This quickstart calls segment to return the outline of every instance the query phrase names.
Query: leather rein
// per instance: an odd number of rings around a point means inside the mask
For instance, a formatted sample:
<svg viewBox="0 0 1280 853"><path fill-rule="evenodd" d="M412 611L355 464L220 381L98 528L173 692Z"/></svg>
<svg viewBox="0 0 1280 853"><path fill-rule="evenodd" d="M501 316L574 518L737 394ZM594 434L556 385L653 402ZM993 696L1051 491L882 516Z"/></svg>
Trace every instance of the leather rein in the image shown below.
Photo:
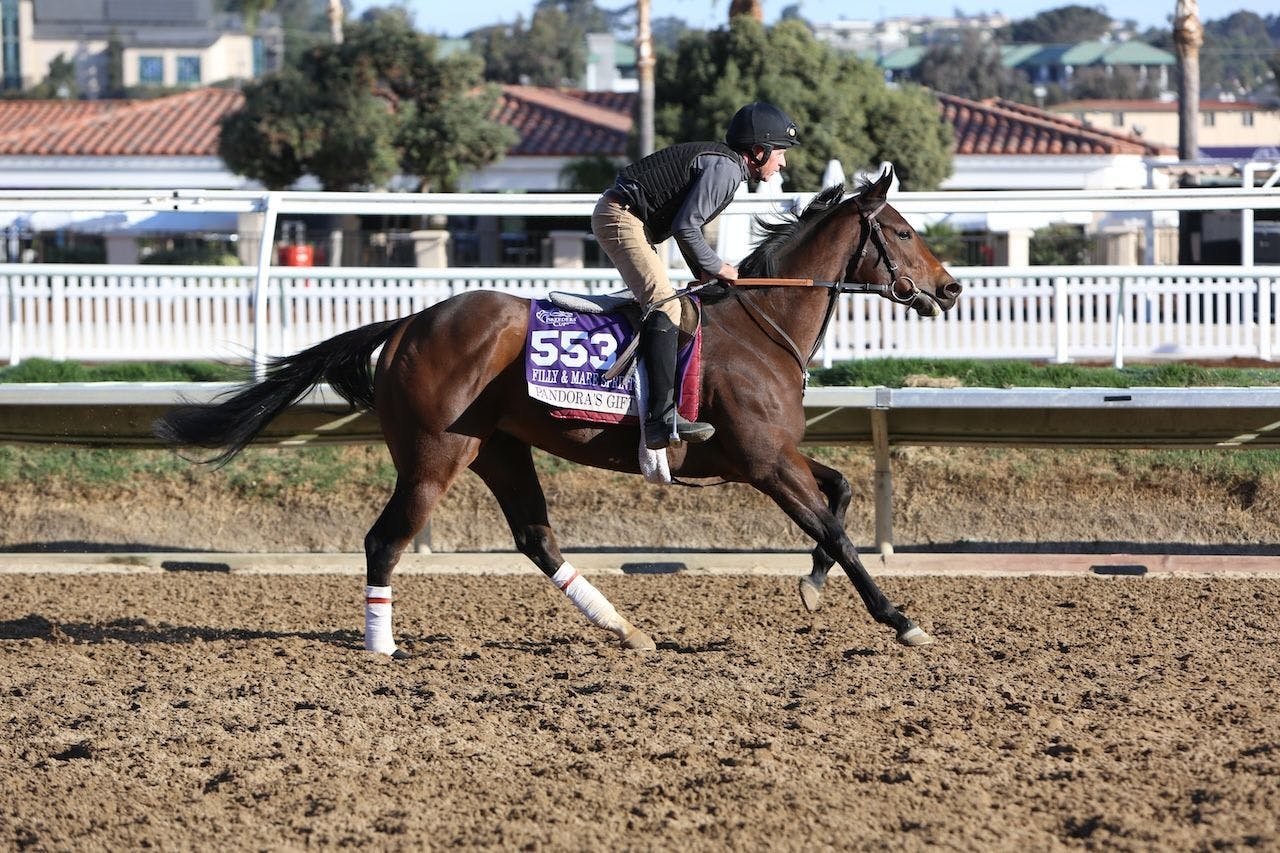
<svg viewBox="0 0 1280 853"><path fill-rule="evenodd" d="M869 211L859 208L858 212L863 224L857 248L846 266L844 280L834 282L799 279L743 279L740 284L730 285L730 291L748 313L759 324L768 325L780 338L778 343L787 349L800 366L806 387L809 376L808 366L820 347L834 312L839 296L843 294L876 294L898 304L911 305L921 294L913 278L900 274L900 268L887 250L881 225L876 217L885 205L883 201L879 206ZM786 331L751 299L745 287L775 285L779 284L828 288L829 296L822 324L807 358L803 356L799 347ZM876 264L883 262L891 281L887 284L865 283L851 281L866 255L868 248L872 243L880 254ZM898 295L899 282L906 284L904 295Z"/></svg>

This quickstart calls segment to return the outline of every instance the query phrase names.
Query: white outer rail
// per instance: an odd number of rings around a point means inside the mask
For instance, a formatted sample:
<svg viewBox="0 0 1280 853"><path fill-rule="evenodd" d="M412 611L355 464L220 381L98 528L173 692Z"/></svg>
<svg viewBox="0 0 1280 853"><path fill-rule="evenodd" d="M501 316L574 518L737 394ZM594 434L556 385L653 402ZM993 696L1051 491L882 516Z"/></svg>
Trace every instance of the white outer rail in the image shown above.
<svg viewBox="0 0 1280 853"><path fill-rule="evenodd" d="M409 315L463 290L492 289L527 297L543 296L552 289L606 293L623 287L612 269L449 268L272 268L265 284L253 267L192 267L0 264L0 357L14 363L29 357L90 360L243 359L289 353L366 323ZM1275 292L1280 268L1097 266L1089 267L957 267L952 271L967 289L951 312L925 320L886 300L865 296L842 296L819 354L822 362L882 357L1011 358L1064 361L1108 359L1120 367L1126 358L1271 358L1280 346L1280 303Z"/></svg>

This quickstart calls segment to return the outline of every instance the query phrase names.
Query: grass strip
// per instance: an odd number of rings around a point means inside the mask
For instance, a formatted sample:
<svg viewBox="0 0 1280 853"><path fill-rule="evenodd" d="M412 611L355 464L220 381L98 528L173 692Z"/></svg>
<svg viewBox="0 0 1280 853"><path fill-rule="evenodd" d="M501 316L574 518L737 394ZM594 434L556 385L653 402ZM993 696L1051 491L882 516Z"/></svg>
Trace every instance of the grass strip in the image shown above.
<svg viewBox="0 0 1280 853"><path fill-rule="evenodd" d="M1012 388L1017 387L1152 387L1257 386L1280 385L1280 367L1243 368L1213 367L1177 362L1132 365L1121 369L1088 365L1039 363L1020 360L941 359L876 359L844 362L812 371L811 384L822 386L883 386L897 388L919 383L919 378L958 380L962 387Z"/></svg>

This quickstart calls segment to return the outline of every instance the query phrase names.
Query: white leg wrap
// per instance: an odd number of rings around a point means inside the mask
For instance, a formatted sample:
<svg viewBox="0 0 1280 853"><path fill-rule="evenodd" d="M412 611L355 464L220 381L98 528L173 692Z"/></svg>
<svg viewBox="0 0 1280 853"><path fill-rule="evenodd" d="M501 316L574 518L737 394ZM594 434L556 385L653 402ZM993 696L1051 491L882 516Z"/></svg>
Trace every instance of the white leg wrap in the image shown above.
<svg viewBox="0 0 1280 853"><path fill-rule="evenodd" d="M614 633L620 638L624 638L633 627L619 615L611 603L566 560L551 579L566 595L573 603L594 625Z"/></svg>
<svg viewBox="0 0 1280 853"><path fill-rule="evenodd" d="M396 651L396 644L393 638L392 627L392 589L389 585L385 587L365 586L365 648L369 651L389 655Z"/></svg>

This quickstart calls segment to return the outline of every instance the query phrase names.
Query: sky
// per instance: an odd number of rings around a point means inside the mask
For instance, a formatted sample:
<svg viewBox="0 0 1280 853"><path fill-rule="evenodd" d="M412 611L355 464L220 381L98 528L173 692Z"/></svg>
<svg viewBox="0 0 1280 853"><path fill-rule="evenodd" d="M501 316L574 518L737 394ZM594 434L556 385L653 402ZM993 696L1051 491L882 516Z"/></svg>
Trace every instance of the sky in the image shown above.
<svg viewBox="0 0 1280 853"><path fill-rule="evenodd" d="M1075 3L1088 6L1101 5L1112 18L1120 20L1135 19L1141 27L1163 25L1176 8L1176 0L1098 3L1088 0L985 0L978 2L963 0L898 0L861 3L850 0L763 0L767 22L772 23L785 7L798 2L802 16L813 22L832 21L840 18L871 19L902 15L951 16L957 9L971 15L983 12L1000 12L1016 19L1030 17L1041 11ZM510 23L521 13L528 20L536 0L354 0L355 15L373 6L402 5L411 10L418 28L437 35L458 36L478 27L499 23ZM650 0L653 17L679 17L695 29L713 29L722 26L726 19L729 0ZM1275 14L1280 8L1274 0L1199 0L1199 10L1202 20L1223 18L1238 10L1252 11L1261 15ZM610 9L628 5L627 0L596 0L599 7Z"/></svg>

